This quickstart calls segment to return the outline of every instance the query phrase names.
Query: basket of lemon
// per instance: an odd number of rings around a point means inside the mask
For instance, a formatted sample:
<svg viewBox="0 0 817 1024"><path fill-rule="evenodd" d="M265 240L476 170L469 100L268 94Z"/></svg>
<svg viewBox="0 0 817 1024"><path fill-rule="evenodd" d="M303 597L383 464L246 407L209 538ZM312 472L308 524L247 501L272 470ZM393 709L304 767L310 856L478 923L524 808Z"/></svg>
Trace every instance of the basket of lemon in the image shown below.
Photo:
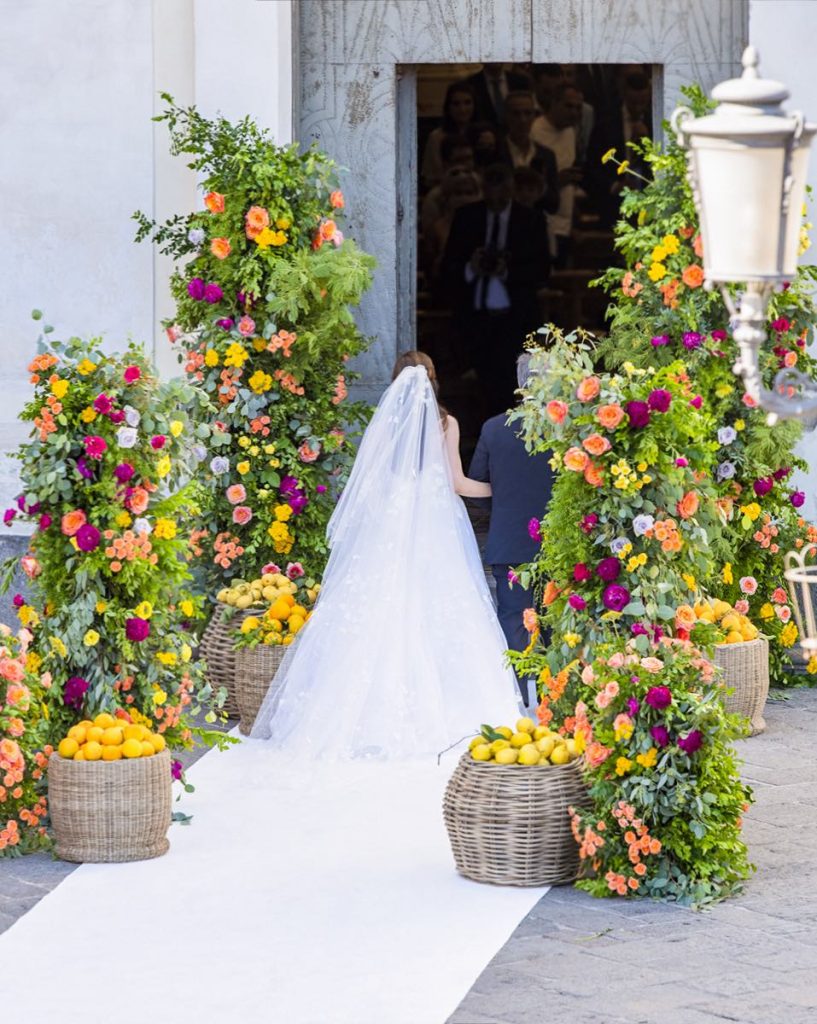
<svg viewBox="0 0 817 1024"><path fill-rule="evenodd" d="M715 647L713 660L722 670L722 682L724 690L724 705L727 711L749 719L752 736L765 731L763 713L769 690L769 651L768 642L749 619L726 602L715 599L695 605L694 611L699 621L715 623L724 635L724 641Z"/></svg>
<svg viewBox="0 0 817 1024"><path fill-rule="evenodd" d="M589 800L582 774L583 760L574 740L565 738L525 717L516 723L516 728L483 726L481 734L473 739L449 781L443 801L443 814L458 873L473 880L502 885L531 886L572 883L579 873L578 849L571 831L569 807L585 806Z"/></svg>
<svg viewBox="0 0 817 1024"><path fill-rule="evenodd" d="M163 736L145 727L104 713L71 727L48 762L48 800L57 856L66 861L102 863L124 862L154 858L163 855L169 847L167 833L171 820L171 760Z"/></svg>
<svg viewBox="0 0 817 1024"><path fill-rule="evenodd" d="M256 640L257 623L268 624L269 628L261 632L261 639L277 630L281 635L279 644L289 635L293 638L308 616L307 608L314 604L321 585L303 577L293 580L281 573L266 573L250 582L237 580L231 587L222 589L217 596L218 606L202 636L200 648L207 665L208 678L215 692L224 687L227 695L223 707L230 718L242 717L237 695L237 643L253 645ZM248 670L247 658L242 656L241 674ZM259 656L256 660L259 671L266 671ZM249 634L243 627L250 620ZM273 646L271 642L264 642L265 647Z"/></svg>

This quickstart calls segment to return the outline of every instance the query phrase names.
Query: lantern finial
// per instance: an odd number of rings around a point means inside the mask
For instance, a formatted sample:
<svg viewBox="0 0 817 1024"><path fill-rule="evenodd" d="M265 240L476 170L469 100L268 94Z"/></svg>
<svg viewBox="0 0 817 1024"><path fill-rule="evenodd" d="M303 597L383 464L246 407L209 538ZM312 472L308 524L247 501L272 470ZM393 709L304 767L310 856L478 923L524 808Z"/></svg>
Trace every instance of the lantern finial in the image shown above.
<svg viewBox="0 0 817 1024"><path fill-rule="evenodd" d="M750 45L746 47L742 55L743 77L757 79L759 76L759 53L756 47Z"/></svg>

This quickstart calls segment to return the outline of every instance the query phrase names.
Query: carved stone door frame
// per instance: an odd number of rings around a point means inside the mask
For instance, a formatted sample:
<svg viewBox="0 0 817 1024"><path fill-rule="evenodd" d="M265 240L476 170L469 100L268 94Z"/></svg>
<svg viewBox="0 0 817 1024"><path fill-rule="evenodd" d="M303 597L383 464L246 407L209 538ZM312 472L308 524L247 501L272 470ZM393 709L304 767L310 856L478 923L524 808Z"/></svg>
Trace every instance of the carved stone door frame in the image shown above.
<svg viewBox="0 0 817 1024"><path fill-rule="evenodd" d="M674 107L682 84L697 81L708 89L718 81L739 72L741 53L748 40L749 0L297 0L293 13L294 134L305 143L315 140L341 164L343 186L348 202L347 231L379 260L374 285L361 306L358 321L363 332L375 338L371 348L356 364L362 375L359 396L375 400L386 383L397 351L413 345L415 318L416 214L416 80L413 64L518 61L573 63L649 63L656 66L656 123Z"/></svg>

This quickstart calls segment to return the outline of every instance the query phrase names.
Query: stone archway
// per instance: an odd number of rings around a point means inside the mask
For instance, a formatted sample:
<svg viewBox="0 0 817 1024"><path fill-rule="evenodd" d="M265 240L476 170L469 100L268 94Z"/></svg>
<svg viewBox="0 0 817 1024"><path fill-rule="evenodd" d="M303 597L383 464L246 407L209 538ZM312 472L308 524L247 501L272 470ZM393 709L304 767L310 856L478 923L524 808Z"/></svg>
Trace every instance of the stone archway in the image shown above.
<svg viewBox="0 0 817 1024"><path fill-rule="evenodd" d="M343 183L348 199L350 233L379 260L374 284L359 313L360 329L377 340L358 366L363 375L361 397L375 399L387 381L396 352L413 344L416 194L415 97L412 64L498 61L648 63L655 65L659 87L655 92L657 122L675 107L681 85L697 80L706 88L740 71L740 55L748 40L749 0L554 0L301 0L296 10L296 131L304 142L315 140L344 168Z"/></svg>

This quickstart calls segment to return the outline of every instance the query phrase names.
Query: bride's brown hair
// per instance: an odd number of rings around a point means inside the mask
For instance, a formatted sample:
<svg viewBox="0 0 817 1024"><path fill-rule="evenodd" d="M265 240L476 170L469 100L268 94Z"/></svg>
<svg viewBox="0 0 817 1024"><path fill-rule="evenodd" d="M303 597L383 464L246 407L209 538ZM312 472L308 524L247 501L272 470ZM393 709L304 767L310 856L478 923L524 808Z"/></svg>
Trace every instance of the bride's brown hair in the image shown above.
<svg viewBox="0 0 817 1024"><path fill-rule="evenodd" d="M421 366L425 368L435 394L439 399L439 383L433 361L426 353L416 350L409 350L400 354L395 363L392 374L393 382L406 367ZM438 402L442 424L445 428L447 421L447 410Z"/></svg>

